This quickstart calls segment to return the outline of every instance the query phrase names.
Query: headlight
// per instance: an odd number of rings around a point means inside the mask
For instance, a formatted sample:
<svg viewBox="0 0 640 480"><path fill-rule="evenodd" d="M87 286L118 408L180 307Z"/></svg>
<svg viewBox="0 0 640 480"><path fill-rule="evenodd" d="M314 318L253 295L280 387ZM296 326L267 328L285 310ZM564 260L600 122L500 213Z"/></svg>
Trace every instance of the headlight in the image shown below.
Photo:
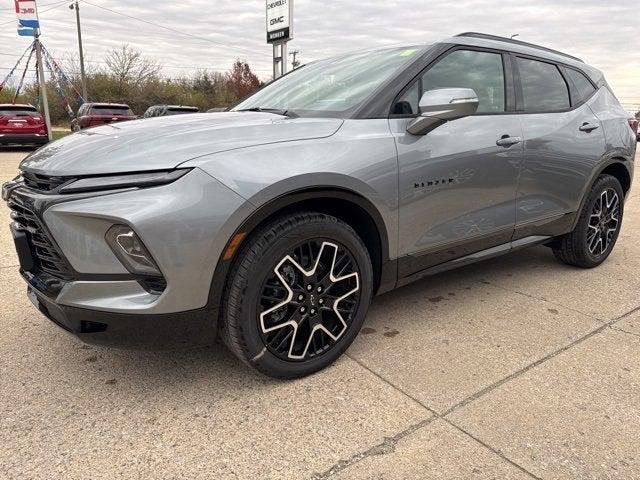
<svg viewBox="0 0 640 480"><path fill-rule="evenodd" d="M105 235L105 239L116 256L121 261L128 271L134 274L148 276L160 276L162 275L155 261L141 240L137 235L129 226L123 225L114 225L109 229Z"/></svg>
<svg viewBox="0 0 640 480"><path fill-rule="evenodd" d="M62 187L59 192L63 194L106 190L137 187L141 188L162 185L170 183L180 178L190 171L190 169L178 169L178 170L154 172L149 172L117 175L111 176L101 176L81 178Z"/></svg>

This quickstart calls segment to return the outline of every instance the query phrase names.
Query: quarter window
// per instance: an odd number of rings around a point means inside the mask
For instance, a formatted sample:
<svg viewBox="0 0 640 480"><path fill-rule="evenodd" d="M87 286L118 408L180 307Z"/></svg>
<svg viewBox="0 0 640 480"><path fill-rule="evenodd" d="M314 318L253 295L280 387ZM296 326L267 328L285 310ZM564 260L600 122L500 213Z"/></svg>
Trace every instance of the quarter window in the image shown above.
<svg viewBox="0 0 640 480"><path fill-rule="evenodd" d="M407 90L394 106L392 113L400 115L418 114L418 107L419 99L425 91L442 88L470 88L475 91L479 99L478 113L496 113L505 111L505 86L502 56L495 53L467 50L455 50L426 71L418 81Z"/></svg>
<svg viewBox="0 0 640 480"><path fill-rule="evenodd" d="M520 76L524 99L524 110L530 112L550 112L564 110L570 107L569 93L567 85L558 68L553 64L522 58L517 58L517 62Z"/></svg>
<svg viewBox="0 0 640 480"><path fill-rule="evenodd" d="M575 87L577 97L573 103L581 103L590 97L596 89L588 79L581 73L575 70L566 67L565 71Z"/></svg>

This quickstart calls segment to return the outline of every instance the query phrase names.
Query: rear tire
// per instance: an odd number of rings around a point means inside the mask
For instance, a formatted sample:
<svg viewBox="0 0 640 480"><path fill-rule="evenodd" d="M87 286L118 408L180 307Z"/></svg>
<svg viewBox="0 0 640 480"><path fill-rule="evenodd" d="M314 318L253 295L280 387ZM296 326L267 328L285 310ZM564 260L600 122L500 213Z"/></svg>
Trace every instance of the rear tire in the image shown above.
<svg viewBox="0 0 640 480"><path fill-rule="evenodd" d="M583 268L593 268L605 261L613 249L618 237L622 223L624 206L624 194L620 183L614 176L604 174L597 178L589 193L574 230L560 238L551 246L557 259L564 263Z"/></svg>
<svg viewBox="0 0 640 480"><path fill-rule="evenodd" d="M266 375L278 378L296 378L311 374L331 364L344 352L356 337L362 325L372 297L373 274L372 265L366 246L350 226L335 217L315 212L302 212L283 216L270 222L250 236L238 253L229 275L223 301L221 337L230 350L243 362Z"/></svg>

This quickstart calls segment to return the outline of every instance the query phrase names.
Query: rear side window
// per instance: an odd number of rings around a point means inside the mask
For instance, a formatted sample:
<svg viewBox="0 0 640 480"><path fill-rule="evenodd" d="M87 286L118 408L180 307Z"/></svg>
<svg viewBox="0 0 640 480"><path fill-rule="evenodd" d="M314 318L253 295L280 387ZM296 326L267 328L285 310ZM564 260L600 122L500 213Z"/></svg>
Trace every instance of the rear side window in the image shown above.
<svg viewBox="0 0 640 480"><path fill-rule="evenodd" d="M411 86L395 104L391 113L401 115L418 114L418 102L423 93L429 90L444 88L470 88L475 91L479 99L478 113L496 113L505 111L505 86L502 56L495 53L467 50L456 50L439 61L425 72L417 83Z"/></svg>
<svg viewBox="0 0 640 480"><path fill-rule="evenodd" d="M528 112L550 112L569 109L570 104L568 87L557 66L552 64L523 58L517 58L517 62L520 76L524 99L524 109Z"/></svg>
<svg viewBox="0 0 640 480"><path fill-rule="evenodd" d="M574 103L581 103L588 99L596 90L592 83L587 79L585 75L575 70L567 68L565 70L569 78L575 87L577 98L574 99Z"/></svg>

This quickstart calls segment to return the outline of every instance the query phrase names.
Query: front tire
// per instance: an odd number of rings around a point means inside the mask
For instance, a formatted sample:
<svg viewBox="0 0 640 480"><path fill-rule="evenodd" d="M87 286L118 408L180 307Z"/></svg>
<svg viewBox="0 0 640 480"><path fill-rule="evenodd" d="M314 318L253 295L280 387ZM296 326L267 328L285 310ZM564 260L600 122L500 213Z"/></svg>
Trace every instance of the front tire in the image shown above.
<svg viewBox="0 0 640 480"><path fill-rule="evenodd" d="M373 273L371 259L364 243L349 225L333 216L312 212L303 212L277 218L254 233L241 248L230 272L223 301L221 337L232 352L246 364L269 376L280 378L296 378L311 374L331 364L344 352L356 337L362 325L372 297Z"/></svg>
<svg viewBox="0 0 640 480"><path fill-rule="evenodd" d="M620 183L614 176L604 174L597 178L589 193L574 230L560 238L552 247L555 257L562 262L583 268L592 268L598 266L607 259L614 247L618 237L622 223L624 206L624 193Z"/></svg>

